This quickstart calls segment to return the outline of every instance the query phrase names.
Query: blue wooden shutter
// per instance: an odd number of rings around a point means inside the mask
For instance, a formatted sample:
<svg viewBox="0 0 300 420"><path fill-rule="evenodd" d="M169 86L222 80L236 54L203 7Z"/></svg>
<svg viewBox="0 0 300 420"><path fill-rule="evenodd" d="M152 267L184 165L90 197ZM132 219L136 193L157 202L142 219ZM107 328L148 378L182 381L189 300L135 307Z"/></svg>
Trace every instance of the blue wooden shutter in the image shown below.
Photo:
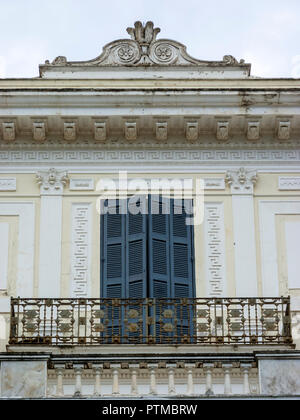
<svg viewBox="0 0 300 420"><path fill-rule="evenodd" d="M103 307L106 313L105 317L107 322L106 329L103 335L104 342L110 343L113 342L120 342L120 337L124 336L124 328L123 323L119 321L123 318L123 308L121 304L117 299L121 299L126 297L126 223L125 215L121 211L120 206L123 204L118 200L107 200L106 203L108 208L108 212L101 216L102 223L101 224L101 263L101 298L108 299ZM115 298L114 302L110 300Z"/></svg>
<svg viewBox="0 0 300 420"><path fill-rule="evenodd" d="M147 228L147 215L140 212L137 214L131 214L131 212L124 211L130 204L130 200L116 200L116 204L108 200L109 212L102 216L102 243L101 247L102 261L101 297L106 299L136 299L132 305L127 306L124 301L120 301L120 306L116 305L117 301L112 304L107 303L109 324L107 328L107 334L122 336L125 343L124 337L131 338L145 336L145 321L144 327L135 333L130 333L124 323L126 316L131 309L138 311L139 317L135 320L131 318L131 322L138 321L142 316L145 320L146 312L145 308L138 299L143 299L147 297L147 244L146 240ZM141 207L145 206L146 199L141 197L140 202Z"/></svg>
<svg viewBox="0 0 300 420"><path fill-rule="evenodd" d="M147 201L144 195L139 197L135 197L132 203L130 198L128 201L128 214L126 218L126 298L130 298L130 304L127 309L131 314L137 313L136 317L131 315L128 323L138 330L127 331L130 341L134 343L134 339L139 342L144 341L146 334L146 314L147 308L144 300L147 296L147 206Z"/></svg>
<svg viewBox="0 0 300 420"><path fill-rule="evenodd" d="M135 200L138 204L132 203L132 206L129 199L128 207L129 211L126 220L126 259L127 263L126 278L127 278L126 285L126 298L141 299L147 297L147 281L146 283L147 275L147 245L146 241L147 227L147 214L143 211L146 207L146 197L142 196ZM133 208L137 208L138 212L137 214L132 214Z"/></svg>
<svg viewBox="0 0 300 420"><path fill-rule="evenodd" d="M155 196L148 199L151 204L149 211L149 296L156 299L156 308L152 310L151 315L155 317L155 326L151 330L151 334L156 336L156 342L161 343L173 342L174 338L180 342L190 338L193 332L193 312L190 299L183 306L181 301L175 299L195 297L193 232L192 227L186 224L187 215L182 201ZM160 302L159 298L167 298L166 303ZM157 211L159 207L159 214L153 214L153 210ZM191 202L187 205L191 206Z"/></svg>
<svg viewBox="0 0 300 420"><path fill-rule="evenodd" d="M126 298L126 270L125 266L126 256L125 240L126 236L126 224L125 215L120 214L120 203L118 199L114 204L113 200L107 200L108 208L108 212L102 216L101 230L102 234L102 243L101 247L102 259L102 270L101 293L101 298Z"/></svg>
<svg viewBox="0 0 300 420"><path fill-rule="evenodd" d="M190 209L192 204L191 201L185 200L185 205L182 200L177 200L171 199L170 226L170 247L171 269L171 293L173 298L192 298L195 296L194 283L194 270L193 266L194 262L194 254L193 243L192 226L186 225L187 218L191 217L186 211L186 205Z"/></svg>
<svg viewBox="0 0 300 420"><path fill-rule="evenodd" d="M186 224L186 220L191 217L192 201L171 200L170 225L170 250L171 272L171 294L174 299L178 299L175 303L175 308L177 323L177 339L181 342L192 342L192 336L194 331L193 324L193 309L192 300L195 296L194 265L193 227ZM182 298L189 298L184 300Z"/></svg>
<svg viewBox="0 0 300 420"><path fill-rule="evenodd" d="M169 244L170 240L169 217L169 199L158 196L151 196L149 199L149 298L171 298L170 268L170 261Z"/></svg>
<svg viewBox="0 0 300 420"><path fill-rule="evenodd" d="M155 306L151 308L150 313L153 323L150 329L150 334L157 344L167 343L173 333L164 329L166 324L164 317L165 312L169 307L165 300L171 297L170 266L170 250L169 246L170 240L169 215L169 209L170 201L166 198L154 195L149 197L149 233L148 237L149 249L149 297L154 298Z"/></svg>

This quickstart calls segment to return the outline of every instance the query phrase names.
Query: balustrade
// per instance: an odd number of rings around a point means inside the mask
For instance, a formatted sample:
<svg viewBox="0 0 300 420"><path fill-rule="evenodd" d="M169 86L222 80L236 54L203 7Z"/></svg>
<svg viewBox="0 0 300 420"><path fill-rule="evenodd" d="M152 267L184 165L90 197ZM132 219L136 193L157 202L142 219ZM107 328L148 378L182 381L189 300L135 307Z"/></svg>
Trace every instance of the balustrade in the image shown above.
<svg viewBox="0 0 300 420"><path fill-rule="evenodd" d="M237 359L232 362L224 361L185 363L164 363L156 364L150 363L146 364L130 363L121 364L115 363L95 364L91 363L79 364L74 363L68 364L54 364L48 371L48 388L53 392L47 396L59 398L67 397L92 397L96 398L107 397L141 397L166 396L173 397L180 396L195 397L200 396L207 397L221 395L229 396L234 395L254 395L259 393L258 373L255 361L241 362Z"/></svg>

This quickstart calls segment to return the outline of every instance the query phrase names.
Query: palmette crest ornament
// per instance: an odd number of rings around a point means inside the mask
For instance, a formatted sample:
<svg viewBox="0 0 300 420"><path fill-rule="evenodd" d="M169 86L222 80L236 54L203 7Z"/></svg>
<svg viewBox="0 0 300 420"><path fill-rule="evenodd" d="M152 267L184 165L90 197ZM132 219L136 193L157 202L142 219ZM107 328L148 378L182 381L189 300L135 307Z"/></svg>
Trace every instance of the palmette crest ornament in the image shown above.
<svg viewBox="0 0 300 420"><path fill-rule="evenodd" d="M149 21L145 24L137 20L133 26L126 29L131 39L122 39L111 42L104 47L103 52L100 56L93 60L82 62L68 62L66 56L58 56L51 63L48 59L45 64L47 66L54 66L67 67L74 66L78 67L82 66L86 67L93 66L166 66L170 65L183 66L199 66L203 67L210 66L216 66L225 67L223 66L245 67L249 68L249 74L251 65L245 64L244 60L239 61L231 55L225 55L222 61L208 61L198 60L190 56L186 51L186 47L182 44L176 41L168 39L156 39L161 30L154 26L153 22Z"/></svg>

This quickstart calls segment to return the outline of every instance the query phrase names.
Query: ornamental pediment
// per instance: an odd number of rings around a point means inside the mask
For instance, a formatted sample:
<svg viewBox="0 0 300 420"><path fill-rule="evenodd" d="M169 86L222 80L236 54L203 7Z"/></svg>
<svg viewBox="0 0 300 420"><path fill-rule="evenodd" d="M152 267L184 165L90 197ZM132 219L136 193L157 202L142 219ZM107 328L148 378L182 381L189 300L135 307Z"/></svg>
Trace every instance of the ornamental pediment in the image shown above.
<svg viewBox="0 0 300 420"><path fill-rule="evenodd" d="M68 61L65 56L58 56L51 63L48 59L44 65L40 65L40 72L43 77L47 76L47 72L55 71L55 77L67 77L68 69L76 72L76 68L81 72L84 68L87 70L93 67L135 68L140 67L160 67L164 68L177 67L191 67L206 70L206 75L208 70L221 69L222 76L226 78L226 69L230 68L231 73L235 69L234 73L236 77L246 77L250 75L250 64L246 64L244 60L239 61L231 55L225 55L221 61L206 61L195 59L188 54L184 45L176 41L168 39L157 39L157 36L160 32L160 28L155 28L153 22L148 22L144 25L140 22L136 22L133 28L126 28L130 38L117 40L110 43L105 46L101 55L92 60L86 61Z"/></svg>

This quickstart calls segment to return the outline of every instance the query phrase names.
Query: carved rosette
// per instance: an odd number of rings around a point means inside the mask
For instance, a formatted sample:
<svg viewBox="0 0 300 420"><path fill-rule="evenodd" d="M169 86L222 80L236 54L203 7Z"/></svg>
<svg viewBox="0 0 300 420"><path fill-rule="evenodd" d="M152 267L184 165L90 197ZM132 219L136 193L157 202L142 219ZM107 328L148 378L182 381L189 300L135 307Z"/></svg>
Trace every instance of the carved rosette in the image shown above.
<svg viewBox="0 0 300 420"><path fill-rule="evenodd" d="M124 42L122 43L116 48L114 53L115 55L116 60L120 62L120 64L132 64L139 60L141 57L141 52L139 46L135 43L131 41L127 41L129 42Z"/></svg>
<svg viewBox="0 0 300 420"><path fill-rule="evenodd" d="M59 171L53 168L46 171L39 171L36 175L37 182L41 190L41 194L46 195L58 195L63 194L64 188L68 183L69 179L68 175L66 171Z"/></svg>
<svg viewBox="0 0 300 420"><path fill-rule="evenodd" d="M225 179L227 183L231 188L232 194L247 194L252 195L254 190L254 186L255 186L258 180L257 172L252 170L247 170L244 168L240 168L239 170L233 171L228 171Z"/></svg>
<svg viewBox="0 0 300 420"><path fill-rule="evenodd" d="M164 42L158 41L153 44L152 45L149 52L149 56L150 58L153 63L162 65L165 64L173 64L177 59L179 54L178 49L173 46L170 42Z"/></svg>

